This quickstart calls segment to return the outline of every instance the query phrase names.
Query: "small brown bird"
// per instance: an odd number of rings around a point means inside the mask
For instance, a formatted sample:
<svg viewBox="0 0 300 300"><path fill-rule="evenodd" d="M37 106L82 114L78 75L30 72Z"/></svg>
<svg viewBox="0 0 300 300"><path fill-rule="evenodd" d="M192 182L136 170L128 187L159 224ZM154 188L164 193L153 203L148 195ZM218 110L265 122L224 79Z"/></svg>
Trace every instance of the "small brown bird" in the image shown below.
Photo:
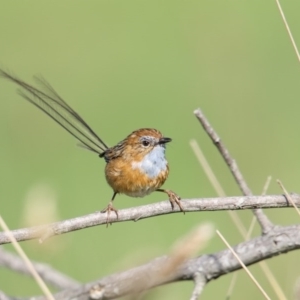
<svg viewBox="0 0 300 300"><path fill-rule="evenodd" d="M107 212L107 223L109 223L109 216L111 211L114 211L118 219L118 212L113 206L112 202L117 194L123 194L133 197L143 197L155 191L163 192L168 195L172 209L174 209L174 203L178 205L181 211L184 211L180 201L180 197L170 190L161 189L169 174L169 168L168 163L165 157L165 144L171 141L171 138L164 137L161 132L155 129L145 128L139 129L134 131L123 140L113 147L108 147L103 141L89 126L58 94L46 80L40 77L34 77L37 83L41 86L41 91L12 75L0 69L0 75L18 85L18 92L21 96L40 109L81 142L81 146L96 153L105 159L106 163L105 172L106 180L113 190L113 195L108 205L102 212Z"/></svg>

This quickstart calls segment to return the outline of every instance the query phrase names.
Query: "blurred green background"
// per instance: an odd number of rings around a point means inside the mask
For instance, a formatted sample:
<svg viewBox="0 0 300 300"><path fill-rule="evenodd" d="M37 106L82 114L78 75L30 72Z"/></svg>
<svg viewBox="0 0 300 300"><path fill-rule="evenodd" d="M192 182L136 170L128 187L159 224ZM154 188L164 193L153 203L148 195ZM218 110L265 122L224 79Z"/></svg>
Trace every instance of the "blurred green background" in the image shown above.
<svg viewBox="0 0 300 300"><path fill-rule="evenodd" d="M217 196L214 191L189 146L190 139L196 138L228 195L241 195L223 161L193 115L193 110L200 106L238 163L249 185L255 194L260 194L267 177L272 174L273 180L268 193L281 193L274 179L280 178L289 191L299 192L299 150L300 68L274 1L112 1L0 1L0 65L26 81L32 82L32 74L42 74L68 103L74 108L109 145L114 145L133 130L143 127L155 127L174 139L166 151L172 172L164 187L174 190L184 198ZM60 220L87 214L104 208L113 193L104 178L104 162L94 155L75 146L76 141L52 121L17 95L14 86L1 79L0 86L0 180L0 213L12 229L24 226L25 219L39 219L30 214L32 210L45 221L52 210L44 201L51 197L57 200L54 214ZM30 258L47 263L82 282L88 282L109 274L132 267L169 252L173 243L201 222L210 221L221 231L232 245L243 241L226 212L176 214L139 221L115 224L107 229L103 226L80 231L54 238L40 245L35 241L22 243ZM289 300L292 296L299 273L299 252L293 252L267 261ZM41 293L33 280L0 268L0 289L10 295L26 296ZM188 299L193 286L191 282L182 282L158 288L149 295L149 299ZM243 272L239 270L239 278L231 299L262 299L262 295ZM300 43L300 1L284 1L282 5L296 40ZM224 299L232 276L230 274L208 284L201 299ZM114 204L120 209L165 200L165 196L158 193L142 199L118 196ZM300 222L292 209L266 210L273 223L285 225ZM276 297L258 266L252 265L251 269L272 299ZM215 236L204 252L211 253L224 249L223 243ZM253 216L250 211L237 212L248 227ZM257 226L255 235L260 234Z"/></svg>

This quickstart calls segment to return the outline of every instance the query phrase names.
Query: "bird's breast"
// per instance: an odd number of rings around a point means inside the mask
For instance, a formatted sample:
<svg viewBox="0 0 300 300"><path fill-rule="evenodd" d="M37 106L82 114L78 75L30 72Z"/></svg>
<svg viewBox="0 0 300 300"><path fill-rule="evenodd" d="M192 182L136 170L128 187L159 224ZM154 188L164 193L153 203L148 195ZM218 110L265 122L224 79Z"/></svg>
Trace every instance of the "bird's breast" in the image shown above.
<svg viewBox="0 0 300 300"><path fill-rule="evenodd" d="M168 176L169 170L167 161L164 155L164 148L159 145L144 156L136 157L133 156L131 160L123 160L121 156L119 159L110 161L106 166L106 179L115 192L122 193L132 197L142 197L149 194L159 188L164 183Z"/></svg>
<svg viewBox="0 0 300 300"><path fill-rule="evenodd" d="M167 169L168 164L164 154L164 148L160 146L157 146L140 160L138 161L134 160L131 162L131 166L133 170L137 169L138 170L146 175L150 178L156 178L162 171L166 171Z"/></svg>

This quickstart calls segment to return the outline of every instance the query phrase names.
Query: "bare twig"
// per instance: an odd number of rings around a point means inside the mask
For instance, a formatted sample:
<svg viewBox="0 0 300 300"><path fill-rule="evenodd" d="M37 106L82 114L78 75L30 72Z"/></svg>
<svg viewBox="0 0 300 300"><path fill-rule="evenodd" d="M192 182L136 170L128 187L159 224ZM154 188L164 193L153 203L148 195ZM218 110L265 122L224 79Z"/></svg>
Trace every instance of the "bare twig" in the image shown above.
<svg viewBox="0 0 300 300"><path fill-rule="evenodd" d="M72 279L49 266L48 265L31 261L34 267L42 279L50 284L54 287L61 289L73 288L79 286L79 282ZM28 270L27 266L25 265L23 260L18 256L5 250L0 246L0 266L5 267L9 269L26 275L31 277L31 273Z"/></svg>
<svg viewBox="0 0 300 300"><path fill-rule="evenodd" d="M258 208L276 208L289 207L291 206L283 195L268 195L264 196L242 196L236 197L214 198L191 199L181 200L184 208L186 212L205 211L236 210L240 210ZM45 236L45 232L48 232L48 237L58 235L85 228L101 225L106 225L106 215L99 212L50 224L14 230L11 231L17 241L22 241L34 239L39 239ZM122 210L119 210L119 220L111 220L111 222L115 222L134 221L165 214L176 213L181 211L177 208L171 209L169 201L160 202L151 204ZM10 240L5 232L0 232L0 244L10 243ZM300 195L296 194L291 195L296 205L300 207Z"/></svg>
<svg viewBox="0 0 300 300"><path fill-rule="evenodd" d="M241 190L244 195L251 196L252 193L241 173L235 160L230 156L229 152L214 129L212 127L200 109L198 109L193 112L201 124L205 131L209 136L219 151L229 168L237 183ZM266 233L273 228L273 224L263 212L261 209L254 209L253 212L256 216L257 220L261 227L263 233Z"/></svg>

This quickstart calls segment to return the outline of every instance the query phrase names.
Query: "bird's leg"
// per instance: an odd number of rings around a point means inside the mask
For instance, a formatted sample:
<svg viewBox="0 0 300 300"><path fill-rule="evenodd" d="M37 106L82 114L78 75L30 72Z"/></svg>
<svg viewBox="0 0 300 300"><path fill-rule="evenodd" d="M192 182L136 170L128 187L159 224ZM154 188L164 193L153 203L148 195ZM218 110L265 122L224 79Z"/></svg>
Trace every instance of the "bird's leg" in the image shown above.
<svg viewBox="0 0 300 300"><path fill-rule="evenodd" d="M185 213L185 212L181 204L180 200L181 200L180 196L177 195L177 194L170 190L161 189L157 189L156 191L166 193L168 195L169 199L172 209L173 211L174 209L174 203L176 203L182 212Z"/></svg>
<svg viewBox="0 0 300 300"><path fill-rule="evenodd" d="M114 192L112 199L111 199L106 208L101 211L101 213L107 213L106 224L106 226L107 228L109 223L111 225L110 219L109 217L112 210L116 215L116 216L118 220L118 210L113 207L113 201L115 197L117 194L117 192Z"/></svg>

